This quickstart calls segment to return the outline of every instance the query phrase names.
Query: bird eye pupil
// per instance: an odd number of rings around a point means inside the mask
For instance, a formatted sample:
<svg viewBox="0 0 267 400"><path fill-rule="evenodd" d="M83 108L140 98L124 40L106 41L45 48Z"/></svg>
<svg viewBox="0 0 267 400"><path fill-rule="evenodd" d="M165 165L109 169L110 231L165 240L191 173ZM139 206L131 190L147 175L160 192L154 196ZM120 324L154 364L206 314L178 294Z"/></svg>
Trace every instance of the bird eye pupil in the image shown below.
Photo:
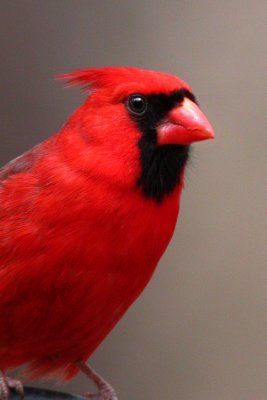
<svg viewBox="0 0 267 400"><path fill-rule="evenodd" d="M133 95L128 98L128 100L127 104L129 111L133 114L138 115L142 115L146 112L147 106L147 102L145 97L141 95Z"/></svg>

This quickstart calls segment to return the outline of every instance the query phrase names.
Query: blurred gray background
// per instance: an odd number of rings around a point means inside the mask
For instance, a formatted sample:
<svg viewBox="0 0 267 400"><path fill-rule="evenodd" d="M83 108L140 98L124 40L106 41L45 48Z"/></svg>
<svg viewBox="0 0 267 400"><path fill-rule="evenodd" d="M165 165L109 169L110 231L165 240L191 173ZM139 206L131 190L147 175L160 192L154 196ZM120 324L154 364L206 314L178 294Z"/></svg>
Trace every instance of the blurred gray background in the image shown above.
<svg viewBox="0 0 267 400"><path fill-rule="evenodd" d="M91 364L115 386L120 399L217 400L265 400L267 396L267 256L266 236L267 216L267 129L266 124L267 82L267 5L267 1L209 0L190 1L128 0L0 0L0 144L0 160L3 164L59 129L73 109L81 103L82 97L78 89L66 90L53 80L53 75L77 68L107 65L131 65L178 74L192 86L202 107L216 130L216 141L196 144L191 164L188 169L180 216L175 235L150 284L144 293L92 357ZM88 380L80 376L64 386L62 390L80 393L89 389ZM47 382L46 387L56 387Z"/></svg>

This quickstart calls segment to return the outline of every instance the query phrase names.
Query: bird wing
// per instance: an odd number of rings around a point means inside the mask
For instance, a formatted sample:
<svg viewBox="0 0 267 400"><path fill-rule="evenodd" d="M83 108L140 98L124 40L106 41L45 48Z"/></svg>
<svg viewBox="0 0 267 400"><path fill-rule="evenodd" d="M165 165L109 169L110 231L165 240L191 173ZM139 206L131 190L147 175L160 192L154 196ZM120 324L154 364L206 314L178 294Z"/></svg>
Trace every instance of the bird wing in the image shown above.
<svg viewBox="0 0 267 400"><path fill-rule="evenodd" d="M1 168L0 169L0 184L5 180L16 174L29 171L32 167L36 158L36 148L33 148L33 149L12 160L5 165Z"/></svg>

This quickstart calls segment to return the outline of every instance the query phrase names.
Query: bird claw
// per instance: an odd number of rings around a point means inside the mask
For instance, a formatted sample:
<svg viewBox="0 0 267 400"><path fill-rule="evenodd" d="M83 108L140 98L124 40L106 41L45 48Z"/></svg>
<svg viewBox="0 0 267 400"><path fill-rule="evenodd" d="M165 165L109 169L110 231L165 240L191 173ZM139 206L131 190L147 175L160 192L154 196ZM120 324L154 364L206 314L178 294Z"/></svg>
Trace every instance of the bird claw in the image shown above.
<svg viewBox="0 0 267 400"><path fill-rule="evenodd" d="M93 400L118 400L118 398L113 388L111 387L105 387L101 389L100 390L97 394L91 393L86 393L85 397L88 399Z"/></svg>
<svg viewBox="0 0 267 400"><path fill-rule="evenodd" d="M20 399L23 400L24 398L24 391L22 383L18 380L9 377L3 376L1 376L0 379L0 400L8 400L10 395L10 390L14 390L16 392L20 395Z"/></svg>
<svg viewBox="0 0 267 400"><path fill-rule="evenodd" d="M111 385L106 381L84 362L80 360L77 364L78 368L91 380L93 381L98 388L98 393L94 394L90 393L86 393L86 397L93 400L118 400L118 398L115 391Z"/></svg>

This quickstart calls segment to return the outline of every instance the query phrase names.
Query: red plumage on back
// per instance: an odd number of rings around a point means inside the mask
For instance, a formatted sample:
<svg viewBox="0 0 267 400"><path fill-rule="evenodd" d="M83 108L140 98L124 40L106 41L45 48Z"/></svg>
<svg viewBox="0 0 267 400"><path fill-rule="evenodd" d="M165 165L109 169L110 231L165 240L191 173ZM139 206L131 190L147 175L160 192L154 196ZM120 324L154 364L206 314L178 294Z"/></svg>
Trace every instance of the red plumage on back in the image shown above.
<svg viewBox="0 0 267 400"><path fill-rule="evenodd" d="M26 363L29 375L58 374L70 379L78 370L77 361L86 361L147 284L173 233L177 218L185 164L191 142L213 137L212 130L197 107L190 87L178 78L171 75L125 67L107 67L99 69L86 69L62 76L70 83L90 87L91 93L85 102L70 118L61 131L0 170L0 370L5 371ZM159 144L160 133L164 131L164 145ZM179 139L181 127L186 134ZM175 119L170 112L177 108ZM202 137L198 138L195 133L201 131Z"/></svg>

